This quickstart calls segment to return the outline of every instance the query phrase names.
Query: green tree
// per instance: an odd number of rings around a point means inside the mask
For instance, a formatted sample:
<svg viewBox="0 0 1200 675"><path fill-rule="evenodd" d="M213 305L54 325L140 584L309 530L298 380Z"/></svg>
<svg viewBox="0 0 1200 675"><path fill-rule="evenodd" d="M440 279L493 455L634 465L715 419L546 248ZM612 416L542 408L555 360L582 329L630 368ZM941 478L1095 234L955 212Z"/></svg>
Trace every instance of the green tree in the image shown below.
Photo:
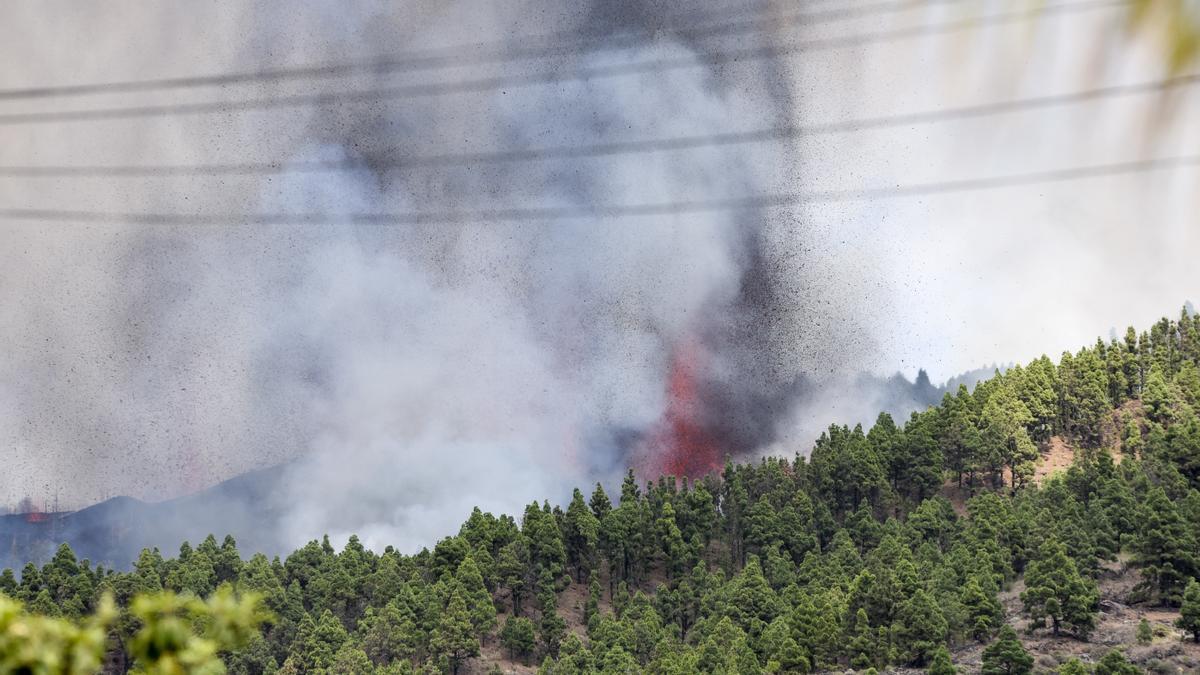
<svg viewBox="0 0 1200 675"><path fill-rule="evenodd" d="M761 667L754 652L750 647L745 633L727 617L721 619L700 646L698 664L700 672L745 675L755 675L761 672Z"/></svg>
<svg viewBox="0 0 1200 675"><path fill-rule="evenodd" d="M1092 675L1092 670L1085 665L1077 658L1073 658L1061 664L1057 670L1057 675Z"/></svg>
<svg viewBox="0 0 1200 675"><path fill-rule="evenodd" d="M588 597L585 603L583 614L583 623L586 625L590 624L592 617L598 615L602 592L598 572L594 569L590 574L588 590Z"/></svg>
<svg viewBox="0 0 1200 675"><path fill-rule="evenodd" d="M599 672L602 675L635 675L641 671L637 659L632 655L627 653L618 645L606 652L603 659Z"/></svg>
<svg viewBox="0 0 1200 675"><path fill-rule="evenodd" d="M513 540L500 549L497 562L497 572L501 585L509 589L510 597L514 615L518 616L522 614L523 600L527 591L529 569L531 564L528 543L524 535L519 534Z"/></svg>
<svg viewBox="0 0 1200 675"><path fill-rule="evenodd" d="M1144 618L1139 621L1136 631L1136 639L1139 644L1150 644L1153 640L1153 631L1151 626L1147 620Z"/></svg>
<svg viewBox="0 0 1200 675"><path fill-rule="evenodd" d="M538 635L540 644L544 653L556 657L562 640L566 632L566 623L557 612L557 598L553 590L553 586L548 582L549 572L544 572L538 598L540 615Z"/></svg>
<svg viewBox="0 0 1200 675"><path fill-rule="evenodd" d="M1005 625L1001 629L997 640L983 650L981 675L1026 675L1032 672L1033 659L1025 649L1010 626Z"/></svg>
<svg viewBox="0 0 1200 675"><path fill-rule="evenodd" d="M326 671L328 675L371 675L376 671L369 658L362 648L351 641L347 641L336 653L330 668Z"/></svg>
<svg viewBox="0 0 1200 675"><path fill-rule="evenodd" d="M1151 490L1140 509L1141 533L1134 545L1136 561L1142 570L1143 583L1139 589L1171 606L1179 604L1186 582L1196 573L1196 539L1193 531L1179 513L1177 508L1160 486Z"/></svg>
<svg viewBox="0 0 1200 675"><path fill-rule="evenodd" d="M927 675L957 675L958 669L953 666L949 652L946 646L942 643L935 651L928 667L926 670Z"/></svg>
<svg viewBox="0 0 1200 675"><path fill-rule="evenodd" d="M509 652L510 658L519 659L523 662L533 653L535 646L535 627L530 619L523 617L509 617L505 622L500 634L501 645Z"/></svg>
<svg viewBox="0 0 1200 675"><path fill-rule="evenodd" d="M0 672L58 675L89 675L100 670L107 640L108 627L114 621L117 612L111 596L102 601L96 614L80 625L67 620L27 613L18 601L0 594Z"/></svg>
<svg viewBox="0 0 1200 675"><path fill-rule="evenodd" d="M892 630L894 640L902 661L911 665L921 666L928 662L938 647L944 644L947 636L948 626L940 608L932 596L923 589L919 589L900 604Z"/></svg>
<svg viewBox="0 0 1200 675"><path fill-rule="evenodd" d="M1050 620L1054 635L1058 635L1062 627L1066 627L1085 640L1095 625L1096 604L1099 598L1093 583L1080 575L1073 560L1067 555L1066 547L1051 538L1045 542L1039 550L1039 557L1028 566L1025 576L1026 589L1021 596L1026 611L1035 625L1042 625L1046 619Z"/></svg>
<svg viewBox="0 0 1200 675"><path fill-rule="evenodd" d="M480 646L476 630L471 621L471 615L468 609L461 589L455 589L452 593L448 604L441 615L434 633L431 638L431 648L433 652L447 660L454 675L458 673L460 668L465 661L480 654Z"/></svg>
<svg viewBox="0 0 1200 675"><path fill-rule="evenodd" d="M612 509L612 503L601 485L598 481L589 500L589 506L597 520L597 522L601 522Z"/></svg>
<svg viewBox="0 0 1200 675"><path fill-rule="evenodd" d="M769 672L804 673L810 672L811 666L810 658L806 652L795 640L791 634L791 628L787 620L783 617L779 617L769 625L760 637L758 653L762 654L767 665L765 669Z"/></svg>
<svg viewBox="0 0 1200 675"><path fill-rule="evenodd" d="M170 593L140 595L133 599L129 610L139 625L126 645L139 671L152 675L173 675L226 672L218 653L242 648L258 635L259 626L270 617L262 607L260 597L251 593L237 599L226 586L206 601ZM111 596L103 596L96 612L79 623L27 613L15 602L0 595L0 671L46 675L80 675L99 671L107 640L109 627L116 617L117 612Z"/></svg>
<svg viewBox="0 0 1200 675"><path fill-rule="evenodd" d="M946 468L956 476L958 485L962 488L964 477L972 475L975 469L980 445L979 433L971 403L971 397L965 386L961 386L955 395L946 394L938 411L937 435L944 459Z"/></svg>
<svg viewBox="0 0 1200 675"><path fill-rule="evenodd" d="M1120 651L1113 649L1108 652L1096 665L1094 672L1095 675L1142 675L1143 671L1135 666L1129 663Z"/></svg>
<svg viewBox="0 0 1200 675"><path fill-rule="evenodd" d="M487 590L478 567L469 554L459 565L455 575L456 580L463 594L463 598L467 605L472 625L478 635L483 636L488 634L494 629L496 622L496 612L491 593Z"/></svg>
<svg viewBox="0 0 1200 675"><path fill-rule="evenodd" d="M1170 420L1176 403L1174 393L1167 381L1162 366L1156 363L1150 369L1142 394L1142 400L1147 409L1149 418L1157 422L1164 423Z"/></svg>
<svg viewBox="0 0 1200 675"><path fill-rule="evenodd" d="M1200 582L1194 579L1190 579L1186 587L1182 601L1180 618L1176 622L1176 626L1191 634L1194 642L1200 643Z"/></svg>
<svg viewBox="0 0 1200 675"><path fill-rule="evenodd" d="M299 627L297 635L291 646L291 651L288 660L292 660L296 667L307 672L320 671L330 667L338 651L347 640L348 635L340 620L328 610L324 610L318 621L313 621L311 615L305 614Z"/></svg>
<svg viewBox="0 0 1200 675"><path fill-rule="evenodd" d="M878 637L871 625L865 609L859 608L855 614L853 623L850 627L846 648L851 666L857 669L863 669L870 668L878 662L886 659L886 654L882 654L878 642Z"/></svg>
<svg viewBox="0 0 1200 675"><path fill-rule="evenodd" d="M1075 357L1065 352L1059 367L1061 394L1063 426L1086 447L1097 447L1102 439L1102 420L1111 410L1107 372L1105 365L1093 349L1082 349Z"/></svg>
<svg viewBox="0 0 1200 675"><path fill-rule="evenodd" d="M1003 621L1003 611L996 597L995 583L990 577L978 574L972 574L962 588L960 602L965 612L965 630L971 637L980 642L987 642Z"/></svg>
<svg viewBox="0 0 1200 675"><path fill-rule="evenodd" d="M662 514L655 525L664 560L667 579L672 579L686 572L688 568L688 560L689 550L683 539L681 531L677 525L675 510L669 502L662 506Z"/></svg>
<svg viewBox="0 0 1200 675"><path fill-rule="evenodd" d="M600 520L585 502L581 490L575 489L564 520L565 543L568 562L574 570L577 582L582 583L584 579L583 574L585 570L590 570L594 565L600 529Z"/></svg>
<svg viewBox="0 0 1200 675"><path fill-rule="evenodd" d="M981 427L980 448L982 463L993 478L993 484L998 486L1001 481L1001 467L1009 466L1014 487L1019 487L1033 475L1035 463L1038 457L1037 448L1029 434L1027 428L1035 420L1026 405L1018 398L1010 386L1002 383L990 396L984 406L981 417Z"/></svg>
<svg viewBox="0 0 1200 675"><path fill-rule="evenodd" d="M399 603L394 600L378 611L369 609L358 627L363 649L372 662L381 666L386 665L394 660L411 658L417 654L423 640L412 613L403 612Z"/></svg>

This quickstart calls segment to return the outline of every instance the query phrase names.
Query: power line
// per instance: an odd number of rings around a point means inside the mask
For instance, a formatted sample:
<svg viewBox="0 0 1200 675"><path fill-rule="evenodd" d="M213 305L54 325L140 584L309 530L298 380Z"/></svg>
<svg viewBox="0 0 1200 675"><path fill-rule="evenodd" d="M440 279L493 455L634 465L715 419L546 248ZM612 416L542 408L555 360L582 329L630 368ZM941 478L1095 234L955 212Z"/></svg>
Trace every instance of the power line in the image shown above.
<svg viewBox="0 0 1200 675"><path fill-rule="evenodd" d="M871 201L978 191L1159 171L1200 165L1200 155L1181 155L1108 164L978 178L861 189L816 191L755 195L746 197L629 205L612 205L431 211L398 213L357 213L337 215L315 213L225 214L129 213L43 209L0 209L0 217L16 220L194 226L242 224L265 225L312 225L325 224L404 225L445 224L477 222L515 222L619 218L765 209L806 204Z"/></svg>
<svg viewBox="0 0 1200 675"><path fill-rule="evenodd" d="M567 72L548 71L518 75L505 75L451 82L420 83L333 93L287 95L235 100L6 114L0 116L0 125L16 125L239 112L354 103L400 98L415 98L533 86L557 82L580 81L786 57L807 52L849 47L963 31L985 26L1013 23L1044 15L1104 9L1127 5L1129 0L1100 0L1004 13L928 26L920 26L891 31L881 31L838 37L807 40L780 47L770 46L709 53L697 58L692 56L676 57L579 69Z"/></svg>
<svg viewBox="0 0 1200 675"><path fill-rule="evenodd" d="M277 82L338 77L357 74L375 74L432 70L470 65L494 64L586 52L599 52L624 49L640 44L661 30L670 30L679 35L692 38L736 35L798 24L814 25L878 14L898 12L919 7L921 2L912 0L901 0L786 14L766 15L738 22L709 24L701 22L680 26L667 23L660 27L623 31L605 36L587 36L573 30L512 38L508 40L449 46L409 52L381 58L217 74L0 90L0 100L12 100L182 89L262 82ZM747 14L747 8L735 8L732 12L723 12L725 18ZM930 3L960 2L962 0L925 0ZM481 54L464 54L465 50L484 49ZM748 9L761 12L762 4ZM688 13L687 18L696 19L697 13Z"/></svg>
<svg viewBox="0 0 1200 675"><path fill-rule="evenodd" d="M572 159L661 152L768 142L811 136L853 132L992 116L1148 93L1159 92L1200 84L1200 74L1190 74L1150 82L1100 87L1066 94L1041 96L954 108L802 126L774 127L747 131L667 138L606 142L593 144L461 153L431 154L366 162L354 158L324 161L220 163L181 165L0 166L0 176L27 177L89 176L122 177L217 175L247 175L330 172L351 170L459 166L564 159Z"/></svg>

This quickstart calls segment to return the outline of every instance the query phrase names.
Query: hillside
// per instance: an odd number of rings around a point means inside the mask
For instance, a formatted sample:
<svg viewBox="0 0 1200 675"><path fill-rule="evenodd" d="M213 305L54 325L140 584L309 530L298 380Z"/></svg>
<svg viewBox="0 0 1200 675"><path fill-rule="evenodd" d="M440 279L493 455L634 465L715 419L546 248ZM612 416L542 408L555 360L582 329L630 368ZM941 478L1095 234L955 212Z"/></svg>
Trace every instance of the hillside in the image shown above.
<svg viewBox="0 0 1200 675"><path fill-rule="evenodd" d="M129 569L144 547L175 551L183 540L199 541L212 532L228 533L251 549L275 554L283 551L275 526L281 500L275 497L287 465L281 465L240 475L194 494L175 499L151 503L128 497L116 497L74 512L42 514L18 514L0 517L0 567L19 568L29 561L45 562L51 558L59 544L66 542L79 557L110 568Z"/></svg>
<svg viewBox="0 0 1200 675"><path fill-rule="evenodd" d="M205 596L224 584L261 594L275 618L244 647L223 655L231 673L390 673L413 672L675 673L838 672L845 671L948 672L1174 673L1200 670L1200 597L1200 318L1187 314L1053 360L1045 357L944 397L941 403L899 424L884 413L870 429L833 426L807 455L727 464L720 475L641 482L630 472L616 496L596 485L589 497L577 489L566 507L532 501L519 518L474 511L456 534L415 555L365 550L355 537L339 552L327 540L311 542L283 559L241 555L233 538L209 538L171 558L146 550L129 573L82 566L66 545L44 566L0 577L0 589L39 611L77 617L87 614L106 590L125 608L134 595L164 589ZM111 671L120 672L136 622L121 620L109 644ZM141 509L136 502L107 507Z"/></svg>
<svg viewBox="0 0 1200 675"><path fill-rule="evenodd" d="M113 569L129 570L144 547L173 552L183 540L198 541L213 531L233 535L244 549L282 556L289 550L279 535L281 518L286 509L289 463L242 474L190 495L159 502L146 502L128 497L116 497L77 511L53 514L29 513L0 516L0 567L21 568L26 562L46 563L61 543L68 543L78 556ZM899 374L884 378L866 373L803 383L803 404L853 418L871 419L879 409L901 416L936 404L952 385L955 390L960 382L979 382L996 370L980 369L957 375L944 386L933 386L923 370L912 383ZM854 405L840 407L823 400L823 396L841 401L855 401Z"/></svg>

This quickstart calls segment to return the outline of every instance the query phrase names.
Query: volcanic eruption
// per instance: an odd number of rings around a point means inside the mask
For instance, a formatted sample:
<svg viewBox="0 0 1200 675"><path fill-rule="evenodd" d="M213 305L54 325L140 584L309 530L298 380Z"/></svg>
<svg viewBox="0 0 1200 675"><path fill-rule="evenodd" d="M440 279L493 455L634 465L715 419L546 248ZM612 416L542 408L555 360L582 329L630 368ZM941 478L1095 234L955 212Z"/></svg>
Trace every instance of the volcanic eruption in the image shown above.
<svg viewBox="0 0 1200 675"><path fill-rule="evenodd" d="M637 451L639 473L645 476L664 474L693 477L720 470L726 450L706 422L706 407L702 398L704 383L704 370L708 360L704 347L694 338L688 337L676 345L672 353L666 380L666 405L661 418L642 440Z"/></svg>

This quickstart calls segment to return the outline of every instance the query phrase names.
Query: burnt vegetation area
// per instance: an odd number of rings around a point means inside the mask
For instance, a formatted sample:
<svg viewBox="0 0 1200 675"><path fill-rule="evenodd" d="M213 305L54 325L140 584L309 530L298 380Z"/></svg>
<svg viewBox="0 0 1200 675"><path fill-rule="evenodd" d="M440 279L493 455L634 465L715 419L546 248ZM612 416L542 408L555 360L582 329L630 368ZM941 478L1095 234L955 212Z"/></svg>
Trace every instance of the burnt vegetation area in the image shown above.
<svg viewBox="0 0 1200 675"><path fill-rule="evenodd" d="M473 511L457 533L414 555L367 550L355 537L339 552L325 538L282 558L244 557L231 537L183 545L174 558L146 549L130 572L94 567L63 545L50 563L0 575L0 589L35 613L82 621L111 593L119 610L108 636L107 671L122 672L139 665L126 655L140 622L129 610L134 597L166 590L208 598L227 584L235 594L258 593L273 617L240 648L220 654L230 673L514 672L575 673L738 673L884 669L1002 673L1044 672L1081 673L1180 672L1200 665L1200 582L1200 318L1185 310L1180 318L1051 360L1044 357L957 392L900 424L885 414L870 429L831 426L808 455L733 464L694 480L664 476L642 484L630 472L617 494L576 491L566 507L532 502L519 517ZM1039 470L1051 448L1070 448L1074 461L1054 474ZM1143 616L1136 632L1116 630L1119 617Z"/></svg>

